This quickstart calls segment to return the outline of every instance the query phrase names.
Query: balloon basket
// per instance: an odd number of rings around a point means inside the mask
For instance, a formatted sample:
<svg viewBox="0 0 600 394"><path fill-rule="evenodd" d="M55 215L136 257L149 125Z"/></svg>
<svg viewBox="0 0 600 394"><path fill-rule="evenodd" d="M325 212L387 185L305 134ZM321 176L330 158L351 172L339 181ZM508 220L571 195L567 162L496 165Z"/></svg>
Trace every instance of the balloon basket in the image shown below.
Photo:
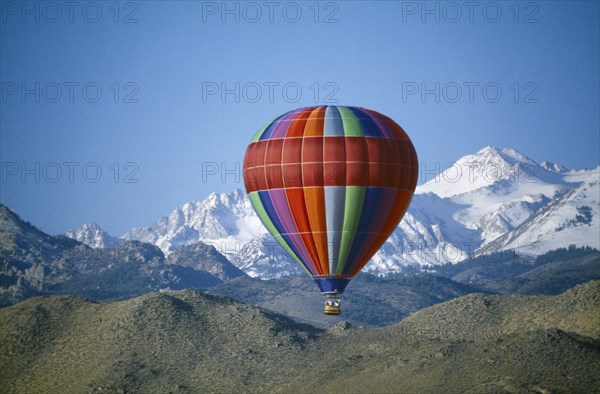
<svg viewBox="0 0 600 394"><path fill-rule="evenodd" d="M324 314L327 315L340 315L341 311L340 306L341 302L338 296L336 295L327 295L327 298L325 303Z"/></svg>

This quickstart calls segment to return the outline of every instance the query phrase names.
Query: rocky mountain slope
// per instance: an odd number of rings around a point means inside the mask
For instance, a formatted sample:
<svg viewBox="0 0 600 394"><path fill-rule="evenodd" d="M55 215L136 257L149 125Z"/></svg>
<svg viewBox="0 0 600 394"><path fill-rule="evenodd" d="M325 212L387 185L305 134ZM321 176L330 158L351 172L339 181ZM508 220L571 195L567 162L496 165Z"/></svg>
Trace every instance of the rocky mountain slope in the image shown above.
<svg viewBox="0 0 600 394"><path fill-rule="evenodd" d="M94 249L75 240L62 236L51 236L40 231L32 225L23 221L7 207L0 205L0 306L8 305L33 295L48 294L73 294L95 299L124 298L162 289L176 289L208 287L245 274L216 251L214 247L206 245L189 246L166 259L160 249L154 245L137 241L127 241L112 249Z"/></svg>
<svg viewBox="0 0 600 394"><path fill-rule="evenodd" d="M454 265L449 264L436 267L436 273L457 282L467 284L486 291L503 294L544 294L551 295L558 294L576 285L592 280L600 280L600 254L598 250L587 247L578 248L572 245L568 248L560 248L536 257L520 256L510 252L503 252L482 256Z"/></svg>
<svg viewBox="0 0 600 394"><path fill-rule="evenodd" d="M72 297L37 297L0 310L0 370L0 384L4 392L171 392L175 393L196 392L228 393L233 392L339 392L340 388L349 393L380 392L472 392L485 393L508 392L596 392L600 386L600 315L600 281L581 285L558 296L496 296L473 294L419 311L396 325L382 329L360 329L343 322L328 330L319 330L226 298L189 291L153 293L125 301L98 304Z"/></svg>
<svg viewBox="0 0 600 394"><path fill-rule="evenodd" d="M124 241L124 240L110 235L94 222L82 225L81 227L75 230L70 230L64 234L68 237L77 240L93 248L112 248L121 245Z"/></svg>
<svg viewBox="0 0 600 394"><path fill-rule="evenodd" d="M154 245L137 241L125 241L120 246L108 249L92 248L65 237L52 237L23 222L9 208L3 207L0 213L0 276L0 306L5 306L35 295L66 294L82 296L94 300L122 299L158 290L200 288L258 306L319 327L328 327L344 319L352 323L367 326L384 326L395 323L416 310L474 292L486 292L508 294L556 294L585 281L600 278L600 256L596 250L572 247L541 255L537 259L508 252L477 257L461 263L437 266L434 274L405 268L405 273L379 277L363 273L353 280L343 297L343 315L339 318L329 319L322 315L323 298L312 280L302 272L296 275L280 275L279 279L267 280L250 279L212 246L201 243L180 246L165 258L161 250ZM266 258L258 261L268 270L271 260ZM280 260L281 267L275 267L282 270L286 264L284 260Z"/></svg>
<svg viewBox="0 0 600 394"><path fill-rule="evenodd" d="M323 296L319 294L313 281L304 274L285 276L278 279L266 280L244 277L220 284L207 290L209 293L226 295L240 301L258 306L319 327L327 327L344 320L356 325L371 326L385 326L396 323L408 315L426 307L464 295L479 292L494 294L555 295L579 284L592 280L600 280L600 252L594 249L571 246L543 254L534 259L527 256L519 256L512 252L501 252L475 258L456 264L449 264L436 267L435 273L416 272L378 277L362 272L354 278L342 297L342 315L334 318L322 315Z"/></svg>
<svg viewBox="0 0 600 394"><path fill-rule="evenodd" d="M421 169L421 179L434 178L419 186L406 215L396 230L364 270L377 275L386 275L404 271L408 265L429 267L445 263L456 263L473 256L505 250L513 250L521 254L538 255L550 250L571 245L600 247L600 167L592 170L569 170L555 163L544 162L539 164L522 154L510 148L501 149L486 147L474 154L465 156L453 163L433 165ZM142 241L157 245L167 255L178 247L200 241L214 246L239 268L251 276L269 279L300 272L281 247L267 232L252 208L248 198L240 189L230 193L212 194L204 200L184 204L150 226L135 228L125 234L121 239ZM80 241L95 245L97 238L77 233L69 233ZM433 177L432 171L440 171Z"/></svg>
<svg viewBox="0 0 600 394"><path fill-rule="evenodd" d="M416 311L435 304L468 294L483 291L478 288L442 277L428 274L421 274L413 276L393 275L381 278L368 274L359 274L349 285L342 298L342 316L327 316L323 314L324 297L318 291L313 281L303 273L269 280L260 280L255 278L241 277L215 286L207 290L207 293L225 295L245 303L252 304L273 312L287 316L299 322L307 323L320 328L328 328L343 321L367 327L380 327L394 324Z"/></svg>

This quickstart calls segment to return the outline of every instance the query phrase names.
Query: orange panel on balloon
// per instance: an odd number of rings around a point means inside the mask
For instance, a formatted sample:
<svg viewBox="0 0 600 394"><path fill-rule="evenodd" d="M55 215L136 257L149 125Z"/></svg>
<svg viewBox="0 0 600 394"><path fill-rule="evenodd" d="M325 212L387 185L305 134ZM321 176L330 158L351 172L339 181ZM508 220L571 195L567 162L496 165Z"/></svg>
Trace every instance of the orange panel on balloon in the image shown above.
<svg viewBox="0 0 600 394"><path fill-rule="evenodd" d="M286 134L286 138L293 137L302 137L304 134L306 123L308 117L313 110L309 108L301 112L291 123L288 129Z"/></svg>
<svg viewBox="0 0 600 394"><path fill-rule="evenodd" d="M325 208L324 193L324 189L321 187L304 188L304 193L308 216L312 231L315 232L325 232L326 230Z"/></svg>
<svg viewBox="0 0 600 394"><path fill-rule="evenodd" d="M306 207L303 189L295 188L295 189L286 189L286 195L294 221L312 260L313 260L319 268L320 264L320 257L314 241Z"/></svg>
<svg viewBox="0 0 600 394"><path fill-rule="evenodd" d="M324 121L325 107L320 107L314 110L313 110L308 119L306 123L304 134L305 137L310 136L323 136L324 132L323 131Z"/></svg>

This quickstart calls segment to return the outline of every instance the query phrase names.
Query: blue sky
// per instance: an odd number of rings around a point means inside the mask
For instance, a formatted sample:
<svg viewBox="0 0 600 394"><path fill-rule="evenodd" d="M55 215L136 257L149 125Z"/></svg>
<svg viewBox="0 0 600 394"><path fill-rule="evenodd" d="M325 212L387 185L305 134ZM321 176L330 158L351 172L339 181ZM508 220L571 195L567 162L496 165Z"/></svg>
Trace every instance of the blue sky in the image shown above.
<svg viewBox="0 0 600 394"><path fill-rule="evenodd" d="M256 130L273 117L297 107L324 104L356 105L377 110L394 118L411 136L423 165L432 169L486 146L511 147L538 161L549 160L571 168L594 167L600 163L599 87L599 2L476 2L471 10L461 2L303 2L79 2L77 6L31 2L2 2L0 43L2 92L0 117L1 201L46 232L57 234L94 220L112 234L120 235L133 226L149 224L183 202L205 198L209 193L244 188L239 171L246 146Z"/></svg>

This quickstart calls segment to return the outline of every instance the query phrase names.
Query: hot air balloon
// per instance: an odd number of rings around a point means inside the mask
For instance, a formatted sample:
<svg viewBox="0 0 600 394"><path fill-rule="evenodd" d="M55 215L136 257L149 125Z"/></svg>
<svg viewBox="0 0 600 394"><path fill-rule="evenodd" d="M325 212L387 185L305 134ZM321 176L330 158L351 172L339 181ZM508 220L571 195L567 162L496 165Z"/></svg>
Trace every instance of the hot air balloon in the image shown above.
<svg viewBox="0 0 600 394"><path fill-rule="evenodd" d="M340 315L340 296L350 281L372 257L398 225L409 205L416 185L418 173L418 159L412 143L404 130L390 118L375 111L358 107L336 106L317 106L293 110L273 119L256 132L245 154L243 168L245 188L258 215L267 229L288 253L313 279L326 297L325 314Z"/></svg>

